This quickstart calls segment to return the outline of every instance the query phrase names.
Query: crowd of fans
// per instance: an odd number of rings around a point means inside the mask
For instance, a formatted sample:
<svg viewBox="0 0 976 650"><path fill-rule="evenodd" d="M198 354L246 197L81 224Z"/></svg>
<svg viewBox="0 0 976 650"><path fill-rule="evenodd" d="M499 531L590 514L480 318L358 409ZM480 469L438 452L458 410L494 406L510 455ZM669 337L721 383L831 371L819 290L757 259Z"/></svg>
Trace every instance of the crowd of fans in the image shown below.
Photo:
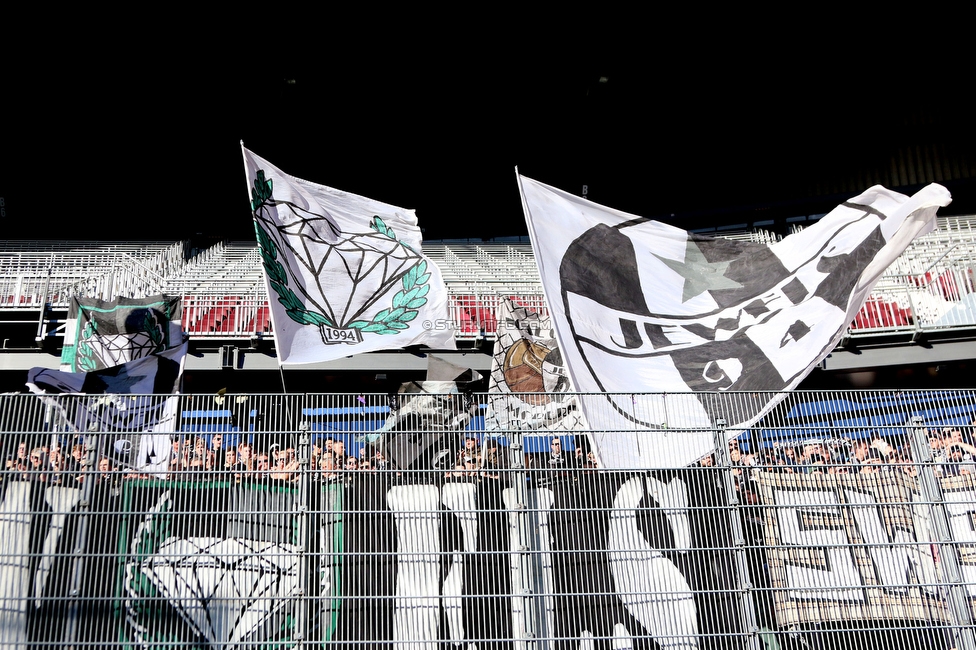
<svg viewBox="0 0 976 650"><path fill-rule="evenodd" d="M737 439L729 442L730 464L741 471L754 468L791 473L828 473L832 474L865 473L880 471L901 471L912 476L917 475L918 464L914 461L910 444L904 435L886 436L882 433L876 433L869 438L856 439L838 438L808 440L795 444L776 444L753 453L741 448ZM976 446L973 439L972 427L951 426L938 429L924 429L924 434L928 442L936 474L943 477L976 473ZM709 466L714 464L714 457L706 457L698 465Z"/></svg>
<svg viewBox="0 0 976 650"><path fill-rule="evenodd" d="M97 471L85 471L89 451L82 436L72 436L69 442L45 433L41 439L19 441L15 451L7 456L5 479L24 480L54 485L80 485L90 476L97 482L156 477L161 478L197 480L296 482L302 477L302 465L298 447L290 442L267 441L263 444L253 442L255 436L215 433L208 436L173 436L166 469L147 473L133 469L131 461L112 451L111 443L102 443L108 450L97 458ZM510 449L494 438L470 434L440 453L427 473L443 480L476 482L506 480L512 467ZM348 482L364 472L400 471L404 469L385 456L381 448L364 444L348 451L344 439L319 436L309 445L307 467L313 481L327 483ZM563 439L557 436L548 439L549 451L524 455L526 469L534 473L539 483L574 477L579 470L595 470L597 466L593 452L584 452L585 445L572 436L563 436L576 442L574 451L563 451Z"/></svg>
<svg viewBox="0 0 976 650"><path fill-rule="evenodd" d="M735 439L729 442L729 460L737 485L741 486L758 471L839 474L897 472L916 477L919 468L906 438L875 433L870 439L837 438L808 440L795 444L777 444L752 451ZM208 436L173 436L166 476L203 479L211 477L239 482L257 480L287 483L300 481L303 466L296 445L274 442L259 447L244 436L215 433ZM88 450L80 437L73 438L69 444L60 445L57 438L46 434L44 442L36 445L22 439L6 461L6 477L58 485L80 485L91 475L95 481L148 477L111 454L99 456L95 471L85 471ZM481 439L472 433L450 449L440 454L432 472L449 481L495 481L506 478L512 466L510 450L494 438ZM329 483L346 482L363 472L396 470L402 469L385 456L381 448L363 444L350 452L344 439L319 436L309 446L307 464L313 481ZM549 451L524 454L525 466L540 484L577 477L582 473L599 469L594 454L586 448L583 438L564 435L548 439ZM925 431L936 476L944 477L976 474L976 445L973 438L974 427L953 426ZM716 464L714 456L706 456L696 465L707 468ZM575 441L574 451L563 451L564 439ZM163 471L151 474L159 478Z"/></svg>
<svg viewBox="0 0 976 650"><path fill-rule="evenodd" d="M777 443L753 452L734 439L729 442L729 460L738 491L745 494L747 502L755 502L755 494L749 483L760 472L769 472L809 474L869 474L879 472L899 472L912 477L918 476L920 461L931 461L935 475L940 478L976 474L976 445L974 439L976 420L970 426L951 426L922 430L923 434L928 443L930 458L915 459L909 442L905 434L887 436L877 431L869 438L854 439L846 438L810 439L794 444ZM698 467L710 467L716 464L715 455L710 455L698 462Z"/></svg>

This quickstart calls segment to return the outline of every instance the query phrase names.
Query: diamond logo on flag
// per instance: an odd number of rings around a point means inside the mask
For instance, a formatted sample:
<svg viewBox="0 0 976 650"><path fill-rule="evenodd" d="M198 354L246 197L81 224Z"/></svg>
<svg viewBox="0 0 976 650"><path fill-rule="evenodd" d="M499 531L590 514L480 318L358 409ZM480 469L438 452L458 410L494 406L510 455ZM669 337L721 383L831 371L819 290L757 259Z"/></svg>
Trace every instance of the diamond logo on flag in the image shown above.
<svg viewBox="0 0 976 650"><path fill-rule="evenodd" d="M281 238L283 244L291 246L291 253L302 266L317 278L331 278L337 275L348 275L351 293L337 296L319 281L315 286L303 287L308 300L329 323L323 327L352 328L367 331L364 318L366 313L380 311L377 306L390 290L400 283L412 268L423 263L423 258L399 242L378 231L341 238L333 244L321 245L315 241L308 241L302 233ZM414 292L416 308L424 306L427 288L421 296L420 291ZM417 311L415 307L409 311L410 317L388 321L405 323L415 318ZM324 343L338 342L325 337ZM402 329L393 324L389 329Z"/></svg>
<svg viewBox="0 0 976 650"><path fill-rule="evenodd" d="M205 644L212 648L272 646L288 640L294 632L294 611L303 587L298 550L293 544L267 538L276 532L264 512L254 510L256 493L248 489L243 502L249 504L245 538L232 532L233 525L223 529L224 536L199 532L221 530L222 517L201 519L198 509L200 497L221 495L217 485L201 483L192 486L171 484L161 493L139 485L127 484L127 504L152 495L153 502L126 543L129 550L121 577L126 611L122 634L138 643ZM260 500L266 508L280 508L288 496L278 491L271 502Z"/></svg>
<svg viewBox="0 0 976 650"><path fill-rule="evenodd" d="M75 297L72 301L66 325L61 370L68 372L91 372L130 362L178 346L182 343L181 298L161 295L142 298L120 297L113 301L107 301Z"/></svg>
<svg viewBox="0 0 976 650"><path fill-rule="evenodd" d="M93 354L107 367L118 365L147 356L159 348L159 343L145 333L138 332L129 334L122 334L111 337L93 338L86 342L91 346Z"/></svg>
<svg viewBox="0 0 976 650"><path fill-rule="evenodd" d="M679 466L688 464L712 451L714 425L722 418L730 429L746 428L792 390L834 348L882 273L915 237L933 229L937 208L951 202L946 188L932 184L911 198L876 186L843 204L812 226L771 245L698 236L665 224L613 210L519 176L526 217L560 346L575 387L590 394L580 399L589 424L600 432L596 447L604 465L612 467ZM736 399L711 399L716 393L742 392Z"/></svg>
<svg viewBox="0 0 976 650"><path fill-rule="evenodd" d="M154 555L143 562L141 571L189 624L214 647L222 647L246 640L257 631L275 614L301 593L297 549L266 542L257 542L239 539L196 538L186 539L172 538L165 541Z"/></svg>
<svg viewBox="0 0 976 650"><path fill-rule="evenodd" d="M448 321L447 292L438 269L422 255L420 232L413 212L289 176L244 149L256 231L269 290L278 351L282 363L310 363L344 357L354 353L424 344L434 348L455 349L453 330L442 325Z"/></svg>

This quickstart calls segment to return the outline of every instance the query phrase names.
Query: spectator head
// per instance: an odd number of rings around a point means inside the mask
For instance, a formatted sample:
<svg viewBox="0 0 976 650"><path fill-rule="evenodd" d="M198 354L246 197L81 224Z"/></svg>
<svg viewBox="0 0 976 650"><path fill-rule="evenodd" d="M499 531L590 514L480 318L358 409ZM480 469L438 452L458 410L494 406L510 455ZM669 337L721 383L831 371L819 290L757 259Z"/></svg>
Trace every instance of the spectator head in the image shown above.
<svg viewBox="0 0 976 650"><path fill-rule="evenodd" d="M237 448L239 461L245 463L249 462L251 459L253 451L251 445L243 441Z"/></svg>

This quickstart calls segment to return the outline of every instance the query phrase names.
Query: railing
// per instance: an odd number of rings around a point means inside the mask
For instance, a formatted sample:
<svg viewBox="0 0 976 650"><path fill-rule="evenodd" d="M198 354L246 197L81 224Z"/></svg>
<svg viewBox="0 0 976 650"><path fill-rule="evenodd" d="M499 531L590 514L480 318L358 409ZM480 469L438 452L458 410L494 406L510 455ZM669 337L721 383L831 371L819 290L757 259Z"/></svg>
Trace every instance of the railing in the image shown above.
<svg viewBox="0 0 976 650"><path fill-rule="evenodd" d="M976 597L976 449L972 438L976 391L791 393L767 417L744 432L712 427L717 450L692 467L610 470L591 460L587 431L535 431L525 410L497 429L500 398L489 395L279 395L56 398L0 395L0 437L8 459L0 491L0 647L173 648L435 647L492 648L974 648ZM547 399L571 410L574 396L525 395L523 402L544 408ZM148 418L179 432L143 434ZM684 431L674 430L671 444L680 444ZM135 469L138 458L156 465Z"/></svg>
<svg viewBox="0 0 976 650"><path fill-rule="evenodd" d="M248 339L270 335L272 331L268 298L261 279L256 244L218 245L195 258L177 270L175 259L183 252L180 244L151 258L133 259L129 251L106 252L102 257L109 262L86 269L55 265L53 253L38 257L40 265L24 262L22 253L8 255L11 264L0 270L0 307L34 309L50 306L66 309L72 296L78 295L109 300L119 295L133 296L150 295L161 291L186 297L185 328L192 338L225 338ZM976 327L976 236L968 222L942 221L940 230L916 241L887 271L849 328L852 336ZM528 246L455 246L441 244L430 247L446 279L449 293L449 314L458 340L494 339L500 303L506 296L545 314L547 307ZM90 260L95 257L76 253L71 260Z"/></svg>

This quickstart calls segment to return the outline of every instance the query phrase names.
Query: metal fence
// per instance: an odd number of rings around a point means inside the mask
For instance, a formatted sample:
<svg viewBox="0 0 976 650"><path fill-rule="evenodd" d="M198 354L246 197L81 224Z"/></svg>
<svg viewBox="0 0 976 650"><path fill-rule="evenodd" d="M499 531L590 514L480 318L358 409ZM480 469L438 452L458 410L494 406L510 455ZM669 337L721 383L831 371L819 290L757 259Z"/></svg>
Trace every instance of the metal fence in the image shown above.
<svg viewBox="0 0 976 650"><path fill-rule="evenodd" d="M764 418L744 431L712 426L715 450L690 467L616 470L600 467L588 433L555 425L552 414L571 412L577 396L522 394L523 402L549 408L546 426L498 413L511 404L491 395L252 395L41 398L27 395L0 395L0 432L6 464L0 489L0 648L287 648L298 647L483 648L974 648L976 597L976 391L790 393ZM672 430L669 444L680 444L685 431Z"/></svg>

